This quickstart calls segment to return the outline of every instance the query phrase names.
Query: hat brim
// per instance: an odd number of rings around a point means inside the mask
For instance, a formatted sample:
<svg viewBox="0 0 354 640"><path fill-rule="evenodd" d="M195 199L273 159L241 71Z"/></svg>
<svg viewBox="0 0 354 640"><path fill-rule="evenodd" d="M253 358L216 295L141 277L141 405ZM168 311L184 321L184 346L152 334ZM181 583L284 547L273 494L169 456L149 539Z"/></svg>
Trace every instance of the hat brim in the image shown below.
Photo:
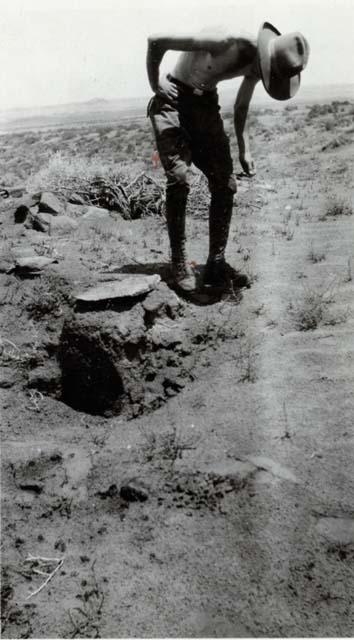
<svg viewBox="0 0 354 640"><path fill-rule="evenodd" d="M272 41L281 34L274 26L267 22L264 22L259 31L257 43L258 62L263 84L268 94L273 98L279 100L286 100L293 97L299 89L301 76L298 74L292 77L284 77L277 74L272 66L272 59L270 49Z"/></svg>

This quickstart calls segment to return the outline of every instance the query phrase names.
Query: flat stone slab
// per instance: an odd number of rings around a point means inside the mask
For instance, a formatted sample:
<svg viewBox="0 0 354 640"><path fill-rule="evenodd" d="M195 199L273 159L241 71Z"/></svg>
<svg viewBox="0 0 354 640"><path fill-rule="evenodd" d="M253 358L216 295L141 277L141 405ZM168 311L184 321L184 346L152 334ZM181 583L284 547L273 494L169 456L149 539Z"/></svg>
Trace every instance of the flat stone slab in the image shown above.
<svg viewBox="0 0 354 640"><path fill-rule="evenodd" d="M346 517L321 517L317 524L317 529L319 533L325 537L331 542L336 544L345 545L354 544L354 518Z"/></svg>
<svg viewBox="0 0 354 640"><path fill-rule="evenodd" d="M235 478L240 480L244 480L246 479L257 471L257 467L249 461L233 460L226 460L212 463L202 468L202 471L226 478Z"/></svg>
<svg viewBox="0 0 354 640"><path fill-rule="evenodd" d="M157 287L161 279L157 273L156 275L146 276L143 275L125 276L118 280L96 286L76 295L76 300L79 302L96 302L115 299L119 298L134 297L148 293Z"/></svg>
<svg viewBox="0 0 354 640"><path fill-rule="evenodd" d="M40 271L49 265L58 262L56 259L54 259L42 256L30 256L26 257L20 257L16 258L15 263L17 269L32 272Z"/></svg>
<svg viewBox="0 0 354 640"><path fill-rule="evenodd" d="M290 470L269 458L261 456L253 456L246 459L258 468L258 470L268 472L274 476L283 480L287 480L294 483L299 483L299 481L296 477Z"/></svg>

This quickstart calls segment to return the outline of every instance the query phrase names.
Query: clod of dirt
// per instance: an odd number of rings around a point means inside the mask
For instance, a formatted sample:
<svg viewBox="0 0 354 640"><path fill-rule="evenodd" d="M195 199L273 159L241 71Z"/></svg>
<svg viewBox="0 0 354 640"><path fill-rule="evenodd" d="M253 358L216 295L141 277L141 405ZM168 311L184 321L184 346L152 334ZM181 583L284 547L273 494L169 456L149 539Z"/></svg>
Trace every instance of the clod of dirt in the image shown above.
<svg viewBox="0 0 354 640"><path fill-rule="evenodd" d="M18 485L21 490L32 492L36 494L37 495L41 494L43 490L43 485L38 483L35 483L25 482Z"/></svg>
<svg viewBox="0 0 354 640"><path fill-rule="evenodd" d="M145 487L138 481L132 481L120 487L120 497L128 502L145 502L148 498L148 493Z"/></svg>

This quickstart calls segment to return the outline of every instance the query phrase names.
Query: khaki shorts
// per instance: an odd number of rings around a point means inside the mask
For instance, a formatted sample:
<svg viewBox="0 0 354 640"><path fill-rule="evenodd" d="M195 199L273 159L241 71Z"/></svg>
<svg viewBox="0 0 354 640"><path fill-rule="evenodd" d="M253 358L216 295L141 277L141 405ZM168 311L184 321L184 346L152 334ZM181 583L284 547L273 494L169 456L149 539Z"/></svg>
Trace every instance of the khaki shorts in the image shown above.
<svg viewBox="0 0 354 640"><path fill-rule="evenodd" d="M177 101L173 104L158 96L154 96L150 101L148 107L148 115L151 119L161 162L167 177L167 186L183 185L188 187L188 170L192 162L197 167L204 173L209 182L209 187L211 191L226 189L236 193L236 183L233 177L233 164L230 152L229 140L224 130L223 122L221 118L217 92L207 92L201 96L186 94L179 87L179 95Z"/></svg>

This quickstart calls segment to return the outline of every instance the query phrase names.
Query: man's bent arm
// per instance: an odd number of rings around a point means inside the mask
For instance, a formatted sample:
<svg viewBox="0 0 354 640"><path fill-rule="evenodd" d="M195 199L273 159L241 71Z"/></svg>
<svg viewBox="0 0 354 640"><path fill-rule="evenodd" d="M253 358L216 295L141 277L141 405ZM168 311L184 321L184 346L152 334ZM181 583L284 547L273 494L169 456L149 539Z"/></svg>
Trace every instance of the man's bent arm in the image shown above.
<svg viewBox="0 0 354 640"><path fill-rule="evenodd" d="M240 161L245 171L248 173L250 168L248 165L253 163L250 149L247 119L250 102L252 98L255 87L259 79L257 76L246 76L240 86L234 107L234 123L236 136L238 144Z"/></svg>

